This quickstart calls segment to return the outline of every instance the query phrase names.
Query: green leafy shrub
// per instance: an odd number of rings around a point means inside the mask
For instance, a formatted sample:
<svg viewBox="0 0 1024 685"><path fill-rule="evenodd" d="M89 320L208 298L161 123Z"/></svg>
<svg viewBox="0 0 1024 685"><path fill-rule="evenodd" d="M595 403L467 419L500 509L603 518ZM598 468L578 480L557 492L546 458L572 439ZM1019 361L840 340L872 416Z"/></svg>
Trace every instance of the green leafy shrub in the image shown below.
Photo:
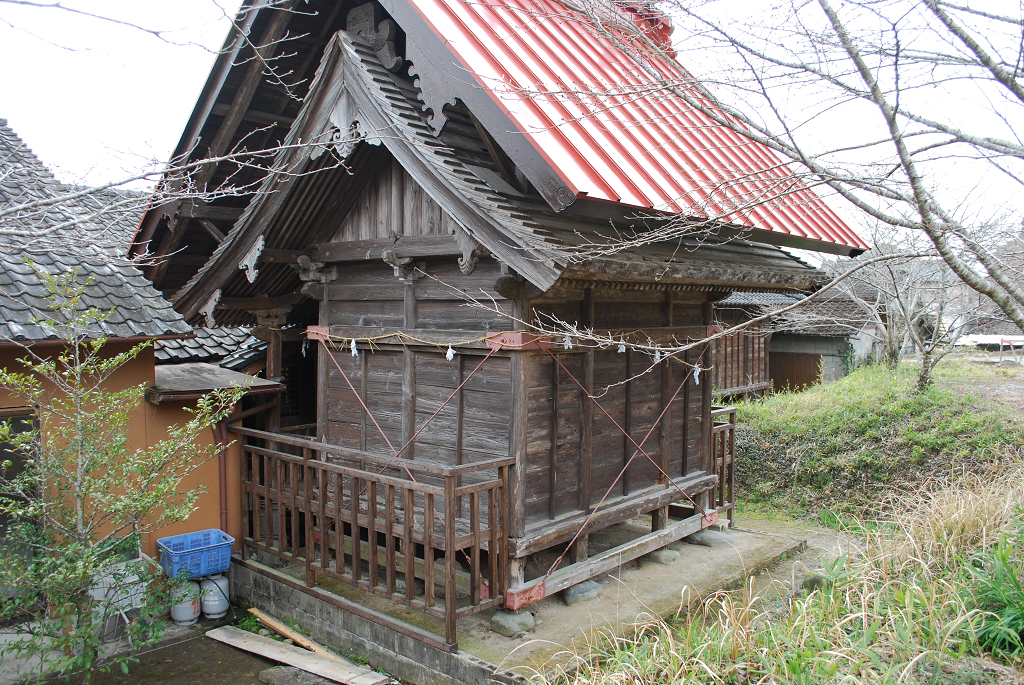
<svg viewBox="0 0 1024 685"><path fill-rule="evenodd" d="M1024 633L1024 588L1021 558L1017 550L1021 536L1003 534L996 545L978 552L972 557L972 563L965 567L970 579L966 595L983 612L977 627L977 639L982 648L1008 659L1020 657L1023 649L1022 640Z"/></svg>

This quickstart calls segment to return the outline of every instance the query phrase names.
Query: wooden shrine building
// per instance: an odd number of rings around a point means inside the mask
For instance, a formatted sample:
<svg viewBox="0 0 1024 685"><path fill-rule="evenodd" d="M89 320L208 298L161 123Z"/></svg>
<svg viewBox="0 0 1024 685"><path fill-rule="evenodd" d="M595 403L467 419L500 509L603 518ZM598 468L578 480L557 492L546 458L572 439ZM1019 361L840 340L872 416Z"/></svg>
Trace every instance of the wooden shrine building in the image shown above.
<svg viewBox="0 0 1024 685"><path fill-rule="evenodd" d="M201 167L202 183L244 182L248 189L208 204L184 203L154 208L144 219L134 248L164 257L148 274L191 323L252 326L268 342L267 376L280 376L282 352L290 344L315 361L315 438L282 433L280 418L233 430L246 443L242 479L245 551L280 557L304 571L307 584L327 576L445 619L444 647L455 649L457 617L496 606L520 607L705 527L731 506L729 412L716 416L708 372L716 363L706 345L666 358L657 347L705 338L713 325L712 302L734 292L812 292L819 273L781 251L778 244L849 254L867 247L767 150L712 122L679 99L636 97L604 108L584 97L526 96L522 89L643 77L624 69L610 42L556 16L569 10L552 0L537 0L552 17L520 22L535 3L396 0L382 4L311 0L296 14L277 8L242 13L238 25L264 45L286 34L303 36L260 57L303 84L286 93L235 36L229 38L179 146L181 156L216 156L244 141L281 142L266 172L232 163ZM652 515L652 533L622 548L590 556L586 534L645 513ZM639 238L679 217L723 216L708 230L649 244ZM537 578L526 573L528 557L566 551L559 567ZM560 322L623 343L597 347L582 334L542 335ZM667 35L664 22L622 12L657 35ZM754 193L765 197L756 207L743 201Z"/></svg>

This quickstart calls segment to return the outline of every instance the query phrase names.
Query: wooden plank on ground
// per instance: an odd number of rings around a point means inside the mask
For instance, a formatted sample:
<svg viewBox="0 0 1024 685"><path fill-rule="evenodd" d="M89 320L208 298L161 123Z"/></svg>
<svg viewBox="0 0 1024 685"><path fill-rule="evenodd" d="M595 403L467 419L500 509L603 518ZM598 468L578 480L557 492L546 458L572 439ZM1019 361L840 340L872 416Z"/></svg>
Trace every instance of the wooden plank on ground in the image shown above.
<svg viewBox="0 0 1024 685"><path fill-rule="evenodd" d="M206 636L223 643L308 672L345 685L383 685L390 681L389 677L369 670L318 654L310 652L302 648L280 643L272 639L247 632L232 626L226 626L206 632Z"/></svg>
<svg viewBox="0 0 1024 685"><path fill-rule="evenodd" d="M257 617L263 624L287 638L292 639L294 643L311 651L343 662L347 664L351 663L285 625L258 609L253 607L247 610Z"/></svg>

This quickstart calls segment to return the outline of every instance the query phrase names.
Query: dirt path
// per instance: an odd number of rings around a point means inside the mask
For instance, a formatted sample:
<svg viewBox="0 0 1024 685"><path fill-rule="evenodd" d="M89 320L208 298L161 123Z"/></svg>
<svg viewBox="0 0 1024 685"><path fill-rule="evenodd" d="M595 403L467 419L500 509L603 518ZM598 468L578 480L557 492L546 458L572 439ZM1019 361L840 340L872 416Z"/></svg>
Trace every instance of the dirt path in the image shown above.
<svg viewBox="0 0 1024 685"><path fill-rule="evenodd" d="M1019 414L1024 412L1024 369L1020 365L1007 361L1000 365L989 361L981 363L982 357L960 357L949 360L955 363L968 363L975 368L976 373L967 378L964 374L944 373L941 363L936 372L936 382L940 387L972 394L987 402L1015 410Z"/></svg>

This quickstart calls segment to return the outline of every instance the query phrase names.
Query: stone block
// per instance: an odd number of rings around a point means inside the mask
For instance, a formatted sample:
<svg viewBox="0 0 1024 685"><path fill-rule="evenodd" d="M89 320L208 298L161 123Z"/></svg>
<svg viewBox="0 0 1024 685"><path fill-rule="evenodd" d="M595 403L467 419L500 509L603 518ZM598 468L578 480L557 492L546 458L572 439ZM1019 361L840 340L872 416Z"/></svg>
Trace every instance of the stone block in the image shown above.
<svg viewBox="0 0 1024 685"><path fill-rule="evenodd" d="M562 592L563 601L568 605L572 605L597 598L601 588L600 584L593 580L588 580L570 587Z"/></svg>
<svg viewBox="0 0 1024 685"><path fill-rule="evenodd" d="M683 542L714 548L735 548L735 538L726 533L710 530L703 530L683 538Z"/></svg>
<svg viewBox="0 0 1024 685"><path fill-rule="evenodd" d="M532 631L535 625L535 620L532 614L528 611L524 610L517 612L500 610L495 613L490 622L490 628L491 630L507 637L514 637Z"/></svg>
<svg viewBox="0 0 1024 685"><path fill-rule="evenodd" d="M667 548L664 548L653 551L642 558L646 561L667 566L673 564L678 560L680 555L677 551Z"/></svg>

